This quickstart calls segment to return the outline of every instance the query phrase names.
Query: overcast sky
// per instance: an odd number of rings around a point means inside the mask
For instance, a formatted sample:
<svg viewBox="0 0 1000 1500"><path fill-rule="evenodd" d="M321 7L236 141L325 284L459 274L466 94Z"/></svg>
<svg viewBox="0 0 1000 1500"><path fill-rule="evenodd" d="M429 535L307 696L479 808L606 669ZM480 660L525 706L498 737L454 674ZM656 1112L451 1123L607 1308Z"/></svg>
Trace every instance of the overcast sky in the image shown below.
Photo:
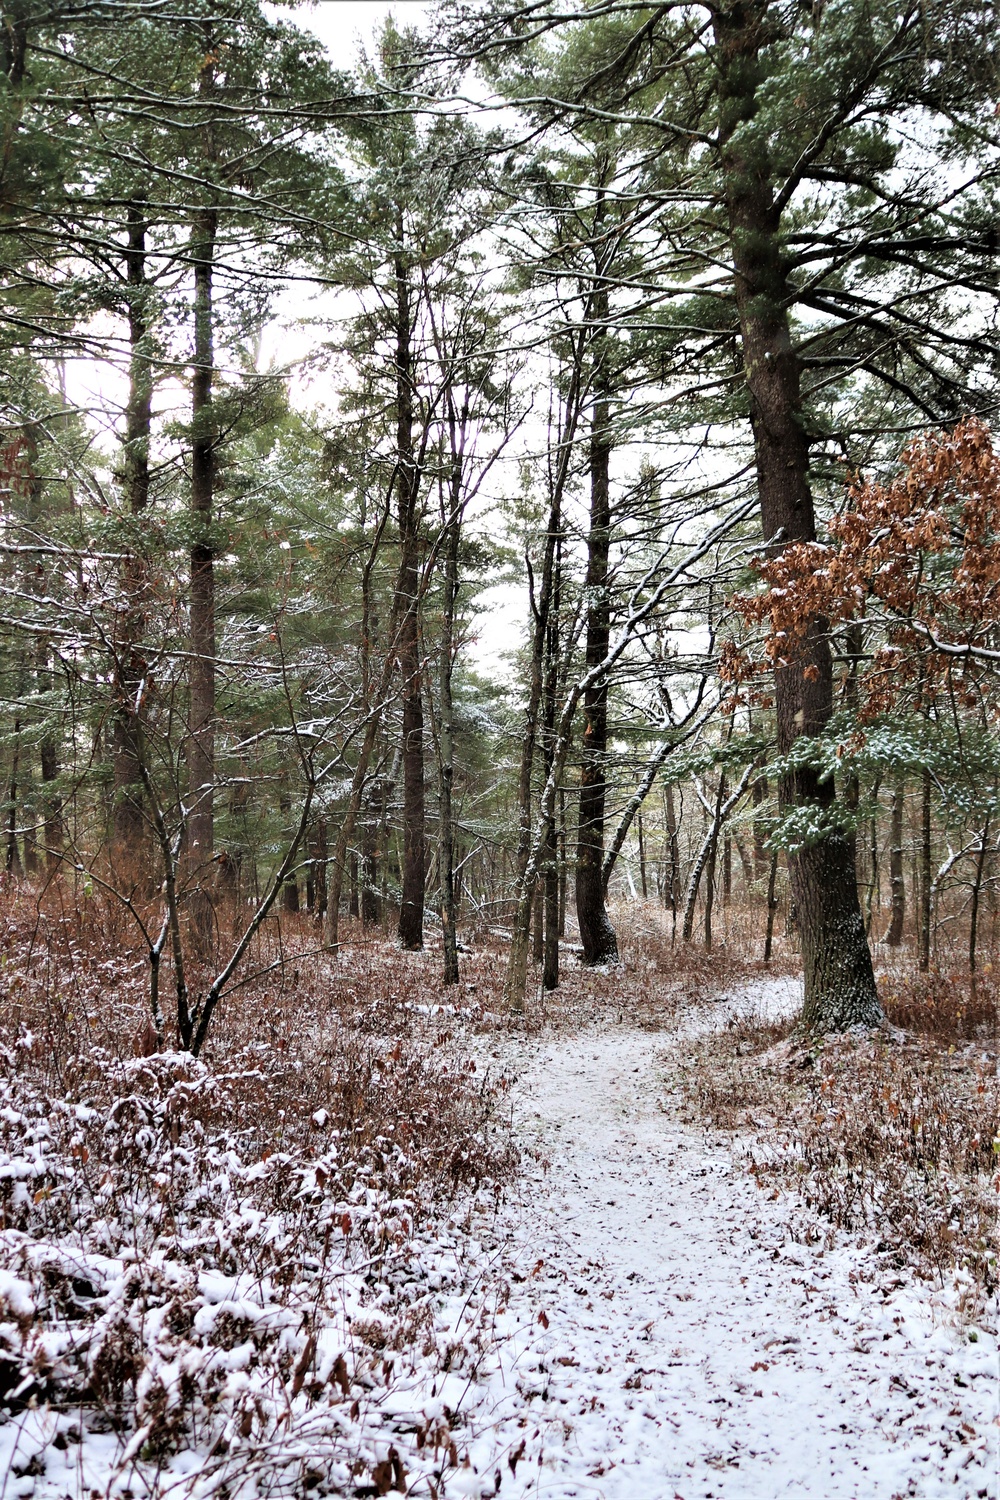
<svg viewBox="0 0 1000 1500"><path fill-rule="evenodd" d="M299 12L303 24L323 40L334 62L347 67L354 61L359 41L368 43L386 16L394 14L402 21L417 25L430 8L424 0L344 0L321 0Z"/></svg>

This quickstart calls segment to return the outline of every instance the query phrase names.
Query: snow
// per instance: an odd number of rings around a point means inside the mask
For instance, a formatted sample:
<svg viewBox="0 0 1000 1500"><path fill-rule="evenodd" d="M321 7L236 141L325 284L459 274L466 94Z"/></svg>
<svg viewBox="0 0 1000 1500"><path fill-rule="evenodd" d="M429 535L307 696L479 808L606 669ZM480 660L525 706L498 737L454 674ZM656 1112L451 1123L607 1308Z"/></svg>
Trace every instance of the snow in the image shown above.
<svg viewBox="0 0 1000 1500"><path fill-rule="evenodd" d="M131 1328L145 1351L133 1426L118 1430L72 1406L27 1405L0 1427L0 1496L87 1500L92 1496L301 1496L308 1467L326 1464L340 1494L375 1493L364 1477L382 1470L380 1494L405 1470L407 1494L443 1500L774 1500L896 1500L905 1496L998 1500L997 1341L989 1318L971 1328L955 1311L961 1286L934 1287L887 1266L875 1247L835 1231L788 1196L765 1196L750 1176L740 1141L681 1119L676 1068L683 1047L737 1013L772 1019L799 1003L799 986L780 980L734 988L682 1013L673 1029L653 1033L611 1023L534 1039L492 1029L478 1034L477 1068L514 1072L511 1127L523 1150L523 1172L498 1207L487 1194L466 1196L377 1264L350 1255L345 1237L326 1239L342 1260L286 1289L254 1267L261 1248L309 1208L321 1230L349 1205L328 1203L314 1168L286 1173L272 1214L241 1198L259 1178L284 1172L283 1157L225 1169L213 1206L235 1267L200 1269L166 1255L143 1265L128 1245L115 1257L2 1232L0 1250L24 1275L0 1271L0 1350L42 1349L49 1366L69 1359L80 1332L72 1317L37 1331L46 1277L68 1276L100 1310L87 1358ZM183 1406L185 1381L212 1395L198 1416L193 1440L164 1458L146 1454L153 1419ZM382 1223L401 1223L408 1205L394 1198L376 1207ZM170 1327L175 1294L190 1313L187 1333ZM409 1346L396 1341L402 1304L414 1317ZM351 1214L377 1213L360 1188ZM135 1312L141 1277L145 1312Z"/></svg>
<svg viewBox="0 0 1000 1500"><path fill-rule="evenodd" d="M509 1284L494 1321L499 1354L470 1414L473 1464L484 1477L501 1468L503 1496L637 1500L811 1496L818 1500L998 1495L996 1339L980 1327L975 1344L953 1320L951 1299L885 1270L871 1252L815 1223L788 1199L763 1199L730 1147L680 1123L672 1112L663 1039L636 1031L596 1031L539 1046L522 1073L516 1108L522 1134L535 1141L538 1162L503 1215L506 1246L497 1274ZM508 1462L524 1443L514 1474Z"/></svg>
<svg viewBox="0 0 1000 1500"><path fill-rule="evenodd" d="M0 1270L0 1306L16 1319L29 1318L34 1314L35 1308L30 1285L6 1270Z"/></svg>

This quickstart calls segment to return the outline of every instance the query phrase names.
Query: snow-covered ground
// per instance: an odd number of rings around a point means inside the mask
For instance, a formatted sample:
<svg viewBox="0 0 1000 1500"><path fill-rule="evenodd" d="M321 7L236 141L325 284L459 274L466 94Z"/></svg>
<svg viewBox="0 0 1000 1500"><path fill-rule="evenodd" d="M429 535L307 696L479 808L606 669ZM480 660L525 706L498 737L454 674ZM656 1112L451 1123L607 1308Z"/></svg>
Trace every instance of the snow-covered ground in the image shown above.
<svg viewBox="0 0 1000 1500"><path fill-rule="evenodd" d="M97 1410L31 1403L0 1429L0 1496L51 1500L297 1497L311 1490L357 1496L405 1492L415 1499L580 1500L893 1500L902 1497L1000 1500L997 1342L991 1316L972 1328L955 1315L955 1293L890 1270L872 1247L830 1229L787 1196L757 1190L738 1142L681 1119L675 1064L693 1037L723 1026L733 1011L771 1016L796 1003L795 985L780 980L683 1011L675 1028L650 1034L621 1023L515 1040L502 1030L480 1034L480 1061L516 1074L512 1124L524 1152L524 1171L497 1210L486 1193L457 1201L448 1220L428 1225L403 1252L395 1297L368 1285L363 1263L338 1272L339 1297L321 1297L315 1269L284 1293L252 1265L233 1276L203 1275L189 1297L195 1326L171 1331L169 1296L145 1311L142 1390L183 1405L182 1378L216 1370L215 1406L199 1407L186 1448L146 1452L147 1425L132 1430ZM9 1334L57 1362L78 1336L73 1322L38 1333L32 1315L55 1249L5 1230L0 1247L11 1269L0 1278ZM130 1265L89 1254L87 1277L109 1283L97 1332L126 1307ZM325 1214L328 1208L315 1164L306 1183L290 1179L280 1212ZM221 1196L211 1210L235 1246L249 1211ZM240 1172L232 1167L234 1202L265 1163ZM280 1325L282 1358L265 1359L271 1324ZM189 1272L166 1265L145 1270L180 1283ZM413 1329L394 1341L401 1307ZM216 1338L223 1312L234 1328Z"/></svg>
<svg viewBox="0 0 1000 1500"><path fill-rule="evenodd" d="M885 1271L871 1252L843 1236L809 1245L790 1238L788 1220L809 1221L789 1200L760 1194L730 1145L680 1123L671 1106L670 1035L604 1028L547 1042L526 1053L514 1107L523 1139L535 1141L540 1157L504 1210L495 1331L499 1352L483 1384L467 1393L467 1441L475 1467L446 1493L492 1494L499 1470L503 1496L585 1497L589 1500L767 1500L786 1495L828 1500L890 1500L898 1496L998 1496L998 1347L991 1331L958 1327L948 1294Z"/></svg>

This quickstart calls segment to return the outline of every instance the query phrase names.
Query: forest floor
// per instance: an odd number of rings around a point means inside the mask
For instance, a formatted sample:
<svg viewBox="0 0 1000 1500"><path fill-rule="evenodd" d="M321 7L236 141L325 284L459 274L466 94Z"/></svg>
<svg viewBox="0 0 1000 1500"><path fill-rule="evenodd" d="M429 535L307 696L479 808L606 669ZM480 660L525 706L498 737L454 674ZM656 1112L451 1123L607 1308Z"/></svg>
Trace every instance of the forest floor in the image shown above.
<svg viewBox="0 0 1000 1500"><path fill-rule="evenodd" d="M22 1500L241 1500L318 1495L575 1500L892 1500L905 1496L1000 1500L992 1144L997 1101L995 1046L986 1032L946 1042L901 1032L805 1051L788 1033L800 985L713 957L705 968L632 938L629 963L604 975L568 963L560 992L533 1000L524 1025L495 1014L503 948L467 955L459 998L441 988L436 954L402 955L385 943L301 973L232 1012L206 1061L141 1054L142 994L79 962L71 1012L55 967L33 969L12 926L6 946L22 968L0 1072L0 1497Z"/></svg>
<svg viewBox="0 0 1000 1500"><path fill-rule="evenodd" d="M494 1326L498 1357L468 1414L473 1459L482 1474L503 1468L503 1494L607 1500L737 1500L794 1495L826 1500L889 1500L895 1496L996 1496L998 1492L998 1363L995 1330L988 1313L972 1326L956 1314L954 1291L900 1274L857 1236L834 1232L792 1199L757 1189L735 1140L687 1122L676 1060L687 1031L652 1033L607 1023L520 1048L513 1118L534 1159L503 1212L504 1245L491 1271L503 1291ZM746 1000L785 1008L796 990L787 982L731 998L713 1012L717 1026ZM520 1452L514 1476L507 1460Z"/></svg>

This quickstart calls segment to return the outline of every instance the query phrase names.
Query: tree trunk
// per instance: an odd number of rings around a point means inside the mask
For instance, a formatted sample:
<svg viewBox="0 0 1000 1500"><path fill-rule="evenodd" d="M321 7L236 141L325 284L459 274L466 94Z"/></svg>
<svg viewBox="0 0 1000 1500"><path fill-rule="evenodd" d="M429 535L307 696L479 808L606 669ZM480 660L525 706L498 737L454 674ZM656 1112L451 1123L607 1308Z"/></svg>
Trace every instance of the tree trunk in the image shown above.
<svg viewBox="0 0 1000 1500"><path fill-rule="evenodd" d="M402 627L400 612L406 605L403 594L403 566L401 562L395 590L388 649L379 678L366 701L367 723L355 766L347 805L332 855L327 864L327 896L323 934L324 947L334 952L339 949L339 909L346 857L363 794L372 755L382 723L385 701L392 678L399 632ZM382 911L386 911L385 888L388 870L388 843L387 814L389 790L398 772L394 762L392 776L383 782L382 816L380 845L384 853L382 863L383 880ZM379 544L377 537L371 552L371 563L376 556Z"/></svg>
<svg viewBox="0 0 1000 1500"><path fill-rule="evenodd" d="M562 940L565 936L568 887L568 867L566 813L566 794L564 789L560 788L558 797L559 803L558 850L558 922L557 937Z"/></svg>
<svg viewBox="0 0 1000 1500"><path fill-rule="evenodd" d="M537 964L541 964L543 959L545 946L544 935L545 904L544 899L544 878L536 884L533 899L532 930L532 959Z"/></svg>
<svg viewBox="0 0 1000 1500"><path fill-rule="evenodd" d="M193 934L198 952L207 956L212 934L212 908L209 880L214 849L215 733L214 725L216 656L214 558L212 536L215 466L215 435L212 414L212 388L214 368L213 271L218 214L209 208L196 218L191 244L195 286L193 380L192 385L191 509L194 537L191 549L190 623L191 657L189 671L190 717L187 751L188 779L187 860Z"/></svg>
<svg viewBox="0 0 1000 1500"><path fill-rule="evenodd" d="M327 896L327 880L326 876L328 845L327 822L324 816L316 819L311 854L311 865L314 893L314 911L317 916L325 912Z"/></svg>
<svg viewBox="0 0 1000 1500"><path fill-rule="evenodd" d="M726 793L726 777L724 771L720 776L715 813L711 830L708 857L706 867L706 888L704 934L704 945L707 950L711 950L713 943L713 934L712 925L716 884L716 873L719 837L722 819L722 810Z"/></svg>
<svg viewBox="0 0 1000 1500"><path fill-rule="evenodd" d="M123 568L124 609L123 636L118 648L119 692L112 737L114 789L114 841L116 860L140 861L144 829L141 774L137 758L138 702L144 670L139 644L144 628L143 606L144 566L132 548ZM127 207L126 277L130 357L125 439L121 471L123 495L130 516L135 519L147 509L149 493L149 458L153 385L149 291L146 274L146 208L143 200L130 202Z"/></svg>
<svg viewBox="0 0 1000 1500"><path fill-rule="evenodd" d="M680 857L678 828L672 784L666 787L666 823L669 846L670 864L668 885L669 903L675 922L680 903L681 890Z"/></svg>
<svg viewBox="0 0 1000 1500"><path fill-rule="evenodd" d="M576 870L576 907L585 964L592 965L618 961L617 936L606 910L602 872L603 866L606 787L608 680L604 676L586 689L583 701L583 729ZM611 449L607 336L608 300L606 288L594 295L594 317L601 331L594 335L595 387L589 454L591 495L587 575L586 664L590 670L606 657L610 640L609 562L611 530L609 470Z"/></svg>
<svg viewBox="0 0 1000 1500"><path fill-rule="evenodd" d="M791 542L815 540L813 499L809 482L809 442L802 418L799 359L793 345L787 309L792 298L782 263L779 208L775 201L767 136L753 128L762 49L771 44L766 4L737 2L713 17L720 77L720 143L724 200L729 222L736 298L754 444L763 536L773 554ZM857 1024L877 1025L882 1019L859 901L851 840L832 826L826 837L791 854L789 862L795 908L800 926L804 969L803 1025L813 1032L840 1031ZM824 621L817 619L810 624L799 658L775 670L775 686L778 753L785 756L799 736L821 734L833 708L833 668ZM778 795L783 807L811 807L819 820L829 817L835 795L832 781L822 782L814 768L804 765L782 777Z"/></svg>
<svg viewBox="0 0 1000 1500"><path fill-rule="evenodd" d="M549 819L545 851L544 894L545 937L542 964L542 989L551 992L559 986L560 889L560 876L555 818Z"/></svg>
<svg viewBox="0 0 1000 1500"><path fill-rule="evenodd" d="M710 857L712 845L716 830L713 823L704 837L695 860L689 877L682 928L682 941L686 944L692 940L697 899L702 876Z"/></svg>
<svg viewBox="0 0 1000 1500"><path fill-rule="evenodd" d="M46 872L51 874L59 864L64 837L62 810L62 801L55 788L59 774L58 752L55 740L49 735L42 739L40 748L41 775L43 786L44 839Z"/></svg>
<svg viewBox="0 0 1000 1500"><path fill-rule="evenodd" d="M879 794L881 783L881 775L875 777L873 786L872 797L874 812L869 824L869 853L870 879L867 887L865 907L865 926L866 936L870 937L872 930L876 905L880 905L881 897L878 827Z"/></svg>
<svg viewBox="0 0 1000 1500"><path fill-rule="evenodd" d="M14 720L14 744L8 788L7 823L6 838L6 869L9 874L20 877L23 873L17 834L17 800L19 757L19 743L20 723Z"/></svg>
<svg viewBox="0 0 1000 1500"><path fill-rule="evenodd" d="M532 782L538 743L539 717L546 700L546 659L548 654L548 671L552 671L550 620L553 605L561 535L561 504L577 427L580 378L580 347L575 352L566 402L565 419L559 434L561 441L550 493L547 526L544 542L541 581L536 601L529 561L529 580L531 587L532 628L530 646L529 688L520 753L518 785L518 842L516 856L517 898L515 902L515 922L521 909L531 911L531 905L521 906L520 889L528 864L532 825ZM561 901L560 935L564 924L565 896L564 892Z"/></svg>
<svg viewBox="0 0 1000 1500"><path fill-rule="evenodd" d="M450 513L445 519L443 599L439 687L439 709L440 721L439 854L443 963L443 983L448 986L459 982L455 877L455 846L452 802L454 779L454 748L452 680L455 647L454 632L456 605L459 587L458 570L458 553L460 534L461 469L453 474L450 500Z"/></svg>
<svg viewBox="0 0 1000 1500"><path fill-rule="evenodd" d="M921 785L921 834L919 858L919 878L920 900L918 946L918 964L920 972L927 972L930 966L932 926L932 832L931 809L932 776L929 769L923 769Z"/></svg>
<svg viewBox="0 0 1000 1500"><path fill-rule="evenodd" d="M753 784L752 799L756 811L753 821L754 878L761 881L769 864L766 846L767 832L763 817L759 811L765 803L769 795L768 781L766 777L758 777Z"/></svg>
<svg viewBox="0 0 1000 1500"><path fill-rule="evenodd" d="M772 957L774 924L778 905L776 895L776 882L778 863L778 852L775 848L771 855L767 894L767 916L765 946L763 955L765 964L770 962Z"/></svg>
<svg viewBox="0 0 1000 1500"><path fill-rule="evenodd" d="M979 910L981 893L987 857L987 848L990 826L990 820L988 815L983 828L980 847L977 853L971 899L968 957L969 972L974 975L976 971L976 954Z"/></svg>
<svg viewBox="0 0 1000 1500"><path fill-rule="evenodd" d="M379 865L382 854L379 837L382 805L382 779L375 779L364 798L365 808L361 835L360 898L360 911L362 926L367 929L377 927L381 920L379 889Z"/></svg>
<svg viewBox="0 0 1000 1500"><path fill-rule="evenodd" d="M401 561L399 585L401 598L398 656L401 671L403 802L403 859L401 900L398 928L399 943L408 952L422 949L425 888L425 805L422 680L419 629L419 598L418 475L413 441L414 401L409 274L405 258L400 254L395 259L396 317L396 415L397 419L396 482ZM402 244L402 221L398 230Z"/></svg>
<svg viewBox="0 0 1000 1500"><path fill-rule="evenodd" d="M903 840L904 830L904 805L905 784L901 777L894 786L891 812L890 837L891 920L886 940L888 945L894 948L900 946L903 938L905 919L904 848Z"/></svg>
<svg viewBox="0 0 1000 1500"><path fill-rule="evenodd" d="M640 888L643 899L648 899L647 877L642 815L641 806L636 817L638 852L640 876Z"/></svg>
<svg viewBox="0 0 1000 1500"><path fill-rule="evenodd" d="M542 730L542 756L546 780L551 770L553 753L560 671L561 651L562 533L556 535L551 565L550 591L551 599L546 611ZM560 879L554 809L546 827L542 863L542 891L543 940L541 954L543 991L552 992L559 985Z"/></svg>

